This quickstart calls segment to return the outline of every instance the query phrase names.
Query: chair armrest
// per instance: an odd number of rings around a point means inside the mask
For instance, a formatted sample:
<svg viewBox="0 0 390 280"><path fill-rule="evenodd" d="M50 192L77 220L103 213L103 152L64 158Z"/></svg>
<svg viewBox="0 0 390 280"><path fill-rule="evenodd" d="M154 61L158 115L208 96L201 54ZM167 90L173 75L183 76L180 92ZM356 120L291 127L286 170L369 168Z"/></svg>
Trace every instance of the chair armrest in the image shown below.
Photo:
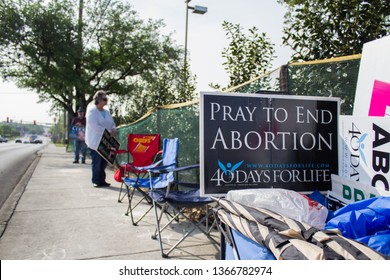
<svg viewBox="0 0 390 280"><path fill-rule="evenodd" d="M132 163L123 163L121 166L125 168L125 171L129 172L136 173L140 172L136 166L132 165Z"/></svg>
<svg viewBox="0 0 390 280"><path fill-rule="evenodd" d="M175 168L171 168L170 171L173 172L178 172L188 170L199 168L201 166L198 164L192 164L194 165L189 165Z"/></svg>
<svg viewBox="0 0 390 280"><path fill-rule="evenodd" d="M176 180L172 182L172 185L183 186L187 188L191 188L195 189L194 188L198 189L200 186L200 184L198 183L190 183L178 181L176 181Z"/></svg>
<svg viewBox="0 0 390 280"><path fill-rule="evenodd" d="M150 165L146 166L138 167L134 167L139 171L150 171L148 170L158 167L156 166L162 162L162 160L161 160L159 161L158 161Z"/></svg>
<svg viewBox="0 0 390 280"><path fill-rule="evenodd" d="M148 169L148 171L152 173L159 174L173 172L178 172L192 169L199 168L199 164L195 164L193 165L184 166L180 167L164 166L162 166Z"/></svg>
<svg viewBox="0 0 390 280"><path fill-rule="evenodd" d="M171 164L171 165L162 166L158 166L152 167L148 169L147 170L147 171L152 173L155 174L160 174L172 172L171 169L173 169L175 164Z"/></svg>

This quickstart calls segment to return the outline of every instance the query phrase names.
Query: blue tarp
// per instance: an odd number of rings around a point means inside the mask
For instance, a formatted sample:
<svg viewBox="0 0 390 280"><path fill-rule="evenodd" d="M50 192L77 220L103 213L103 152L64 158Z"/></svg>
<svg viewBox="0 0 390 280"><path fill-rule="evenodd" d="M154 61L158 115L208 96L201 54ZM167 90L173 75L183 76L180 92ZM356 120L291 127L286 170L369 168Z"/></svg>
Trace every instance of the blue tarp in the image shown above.
<svg viewBox="0 0 390 280"><path fill-rule="evenodd" d="M377 197L370 199L364 200L350 204L335 211L333 218L326 223L325 229L339 229L344 237L350 238L363 243L372 248L386 255L390 255L390 197Z"/></svg>

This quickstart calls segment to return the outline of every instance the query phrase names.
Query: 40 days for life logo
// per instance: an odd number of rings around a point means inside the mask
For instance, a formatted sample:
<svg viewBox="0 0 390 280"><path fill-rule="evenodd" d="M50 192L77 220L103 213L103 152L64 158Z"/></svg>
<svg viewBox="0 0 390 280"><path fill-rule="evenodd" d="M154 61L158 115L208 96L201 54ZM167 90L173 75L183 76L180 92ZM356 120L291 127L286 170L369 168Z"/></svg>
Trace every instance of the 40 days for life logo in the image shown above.
<svg viewBox="0 0 390 280"><path fill-rule="evenodd" d="M221 186L223 182L223 184L228 184L234 182L238 176L238 172L234 172L243 164L244 160L234 164L234 166L231 162L227 162L226 165L219 160L218 161L218 165L219 167L212 178L211 177L211 181L215 181L217 182L216 186Z"/></svg>
<svg viewBox="0 0 390 280"><path fill-rule="evenodd" d="M322 180L330 181L329 164L327 163L292 163L288 164L284 163L280 164L247 164L243 165L244 160L238 162L234 164L230 162L224 163L218 160L218 167L211 178L210 181L215 183L215 186L219 187L224 186L250 186L267 185L271 186L274 184L282 182L286 183L290 182L295 183L310 182Z"/></svg>

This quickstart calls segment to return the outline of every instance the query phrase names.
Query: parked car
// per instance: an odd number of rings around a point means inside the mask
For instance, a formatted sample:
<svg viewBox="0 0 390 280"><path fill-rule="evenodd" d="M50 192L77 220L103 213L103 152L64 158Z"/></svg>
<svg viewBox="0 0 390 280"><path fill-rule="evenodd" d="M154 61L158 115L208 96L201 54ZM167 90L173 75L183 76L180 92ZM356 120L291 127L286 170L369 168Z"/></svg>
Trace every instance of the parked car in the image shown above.
<svg viewBox="0 0 390 280"><path fill-rule="evenodd" d="M36 140L38 136L36 135L31 135L29 138L30 143L36 143L34 141Z"/></svg>
<svg viewBox="0 0 390 280"><path fill-rule="evenodd" d="M15 138L15 143L22 143L22 139L18 138L16 140Z"/></svg>
<svg viewBox="0 0 390 280"><path fill-rule="evenodd" d="M37 137L34 141L33 139L33 142L30 143L38 144L42 144L43 143L42 139L38 138Z"/></svg>
<svg viewBox="0 0 390 280"><path fill-rule="evenodd" d="M6 142L4 143L8 142L8 139L1 136L0 137L0 143Z"/></svg>

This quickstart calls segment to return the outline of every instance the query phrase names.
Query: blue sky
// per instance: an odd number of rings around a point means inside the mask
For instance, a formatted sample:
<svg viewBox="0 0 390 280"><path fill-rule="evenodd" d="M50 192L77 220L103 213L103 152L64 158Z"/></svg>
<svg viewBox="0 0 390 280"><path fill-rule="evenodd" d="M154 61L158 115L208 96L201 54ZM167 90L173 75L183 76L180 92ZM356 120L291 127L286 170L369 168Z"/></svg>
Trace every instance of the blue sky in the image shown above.
<svg viewBox="0 0 390 280"><path fill-rule="evenodd" d="M285 9L274 0L192 0L189 5L193 6L197 5L208 7L208 12L202 16L189 12L188 43L189 60L192 73L197 76L197 91L211 91L207 84L211 82L226 86L228 80L228 76L223 68L223 59L221 53L228 43L222 27L223 20L240 25L246 30L254 26L258 28L260 32L266 32L268 36L275 45L276 58L271 69L276 68L290 60L291 50L287 47L282 47L282 32ZM18 121L53 122L53 116L49 116L50 104L35 104L38 100L36 94L23 89L18 89L15 85L0 83L0 95L3 99L0 103L0 121L5 120L7 116ZM186 6L184 0L123 0L131 3L141 18L163 19L166 26L162 31L167 35L171 34L177 45L184 47L185 35L185 20Z"/></svg>

